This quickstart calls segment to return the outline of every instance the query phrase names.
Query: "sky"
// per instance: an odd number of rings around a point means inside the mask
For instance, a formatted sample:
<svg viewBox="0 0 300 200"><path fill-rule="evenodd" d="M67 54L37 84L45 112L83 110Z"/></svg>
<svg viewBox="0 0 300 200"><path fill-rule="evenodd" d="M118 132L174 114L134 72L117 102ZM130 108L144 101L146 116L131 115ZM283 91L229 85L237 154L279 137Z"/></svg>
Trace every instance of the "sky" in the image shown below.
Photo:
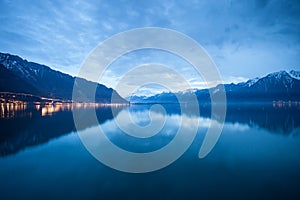
<svg viewBox="0 0 300 200"><path fill-rule="evenodd" d="M250 0L246 1L234 0L222 0L216 1L192 0L188 1L176 0L82 0L25 1L21 0L0 0L0 52L14 54L31 61L47 65L57 70L76 76L82 64L95 47L112 36L121 32L136 28L151 27L161 27L175 30L187 35L199 43L207 52L215 63L225 83L244 81L251 78L260 77L272 72L283 70L300 70L300 0ZM194 88L201 88L205 87L202 80L191 70L189 64L172 54L156 50L145 50L128 53L115 62L105 74L101 83L114 88L124 73L136 65L158 62L166 65L170 65L184 76ZM147 95L160 91L156 86L150 86L140 90L140 94Z"/></svg>

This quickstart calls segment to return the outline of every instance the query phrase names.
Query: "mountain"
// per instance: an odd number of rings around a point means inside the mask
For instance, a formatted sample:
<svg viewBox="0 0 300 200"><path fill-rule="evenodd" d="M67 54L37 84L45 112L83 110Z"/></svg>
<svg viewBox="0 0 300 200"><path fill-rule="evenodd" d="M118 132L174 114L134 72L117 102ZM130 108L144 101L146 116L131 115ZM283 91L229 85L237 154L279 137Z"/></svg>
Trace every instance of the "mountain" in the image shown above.
<svg viewBox="0 0 300 200"><path fill-rule="evenodd" d="M300 101L300 72L292 70L291 72L281 71L269 74L265 77L252 79L247 81L236 84L232 83L223 85L226 92L227 102L247 102L276 101ZM210 102L210 95L209 90L213 95L217 95L222 89L221 85L211 88L191 91L187 91L175 93L166 92L152 96L148 97L142 96L143 97L135 96L131 97L130 101L134 103L172 103L177 102L176 94L177 95L186 102L189 102L192 94L196 95L199 102L204 103Z"/></svg>
<svg viewBox="0 0 300 200"><path fill-rule="evenodd" d="M291 100L300 100L300 79L293 75L299 74L299 72L293 71L288 72L284 71L280 71L278 72L272 73L262 78L258 79L253 79L246 82L235 85L229 84L231 85L225 85L225 88L228 101L236 101L245 99L258 101L273 100L277 101L280 100L288 101Z"/></svg>
<svg viewBox="0 0 300 200"><path fill-rule="evenodd" d="M71 76L52 69L47 66L39 64L33 62L29 62L17 56L3 53L0 53L0 92L23 93L43 97L56 99L63 100L72 100L72 95L74 83L76 77ZM127 101L121 97L120 97L118 93L112 89L100 84L94 82L88 81L82 78L77 78L76 81L82 83L86 88L78 93L83 96L87 96L87 89L89 88L96 87L95 101L93 97L89 98L84 98L85 100L99 102L103 103L107 103L111 102L112 95L114 92L114 97L113 102L118 103L127 103Z"/></svg>

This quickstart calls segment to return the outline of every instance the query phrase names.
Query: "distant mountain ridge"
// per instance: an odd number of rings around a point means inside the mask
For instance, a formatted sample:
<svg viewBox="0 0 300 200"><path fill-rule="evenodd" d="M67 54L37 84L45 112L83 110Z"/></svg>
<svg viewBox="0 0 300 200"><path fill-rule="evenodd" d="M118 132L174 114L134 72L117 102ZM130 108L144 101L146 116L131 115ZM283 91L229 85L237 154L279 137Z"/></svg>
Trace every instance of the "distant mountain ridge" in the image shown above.
<svg viewBox="0 0 300 200"><path fill-rule="evenodd" d="M224 88L226 92L227 102L250 102L257 101L255 102L268 101L300 101L300 71L291 70L290 72L282 71L271 73L264 77L260 78L251 79L246 82L242 82L237 84L232 83L230 84L224 84ZM176 95L179 95L186 102L190 101L192 93L196 95L199 102L210 102L210 92L215 95L221 92L222 88L219 84L218 86L212 88L206 89L198 89L175 93L166 92L152 96L148 97L142 96L133 96L130 98L130 102L135 103L172 103L177 102Z"/></svg>
<svg viewBox="0 0 300 200"><path fill-rule="evenodd" d="M56 71L47 66L28 61L21 58L19 56L2 53L0 53L0 92L10 92L31 94L33 95L64 100L72 100L72 95L74 83L76 78L58 71ZM101 84L96 83L80 78L76 79L83 83L88 87L96 87L96 91L95 98L89 98L88 101L92 101L104 103L111 103L112 93L114 98L113 102L118 103L127 103L127 101L121 97L119 95L116 91ZM79 94L87 95L86 91L82 90Z"/></svg>
<svg viewBox="0 0 300 200"><path fill-rule="evenodd" d="M28 61L23 59L18 56L2 53L0 53L0 92L22 93L34 95L35 100L37 96L65 100L72 100L72 95L75 77L53 70L47 66ZM282 71L271 73L261 78L250 79L246 82L235 84L225 84L224 88L226 92L227 100L229 102L260 101L300 101L300 71L291 70L290 72ZM163 93L148 97L140 96L132 96L129 100L133 103L172 103L177 102L176 94L187 102L191 99L191 95L195 94L199 102L210 102L210 92L216 96L223 89L219 85L215 87L207 89L197 89L175 93ZM92 101L106 103L110 103L113 94L113 102L118 103L128 103L116 91L101 84L96 83L80 78L76 79L86 88L78 92L84 101ZM88 97L88 88L96 87L95 97Z"/></svg>

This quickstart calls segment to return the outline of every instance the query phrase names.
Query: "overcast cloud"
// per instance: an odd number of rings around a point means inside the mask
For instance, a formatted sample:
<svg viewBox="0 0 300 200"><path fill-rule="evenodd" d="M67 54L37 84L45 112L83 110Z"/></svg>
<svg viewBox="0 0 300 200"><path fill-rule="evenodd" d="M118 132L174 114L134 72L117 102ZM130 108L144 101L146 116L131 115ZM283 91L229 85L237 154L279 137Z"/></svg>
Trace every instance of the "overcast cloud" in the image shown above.
<svg viewBox="0 0 300 200"><path fill-rule="evenodd" d="M0 0L0 51L18 55L29 60L47 65L51 67L76 76L81 64L88 55L99 43L115 34L129 29L153 26L173 29L182 32L195 40L205 48L217 65L225 82L236 82L264 75L270 72L281 70L300 70L300 5L299 1L274 0L270 1L266 0L246 1L233 0L219 1L165 1L155 0L151 1L129 0L112 1L108 0L96 1L45 1ZM201 87L201 80L193 76L193 72L189 70L189 66L181 60L176 58L168 59L170 55L153 52L136 52L122 58L124 62L116 62L108 72L103 83L112 87L120 77L120 68L125 71L134 64L141 64L153 60L164 61L173 66L197 87Z"/></svg>

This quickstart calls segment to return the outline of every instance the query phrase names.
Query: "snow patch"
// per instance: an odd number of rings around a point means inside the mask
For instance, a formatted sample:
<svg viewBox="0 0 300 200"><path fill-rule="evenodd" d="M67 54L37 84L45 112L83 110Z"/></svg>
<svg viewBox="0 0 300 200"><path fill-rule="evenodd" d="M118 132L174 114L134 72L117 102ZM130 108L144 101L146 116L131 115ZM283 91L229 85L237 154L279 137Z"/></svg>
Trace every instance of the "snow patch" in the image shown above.
<svg viewBox="0 0 300 200"><path fill-rule="evenodd" d="M260 80L257 76L256 78L248 80L246 83L247 86L250 87L255 84L258 80Z"/></svg>
<svg viewBox="0 0 300 200"><path fill-rule="evenodd" d="M289 73L290 76L295 79L300 80L300 71L291 70Z"/></svg>

